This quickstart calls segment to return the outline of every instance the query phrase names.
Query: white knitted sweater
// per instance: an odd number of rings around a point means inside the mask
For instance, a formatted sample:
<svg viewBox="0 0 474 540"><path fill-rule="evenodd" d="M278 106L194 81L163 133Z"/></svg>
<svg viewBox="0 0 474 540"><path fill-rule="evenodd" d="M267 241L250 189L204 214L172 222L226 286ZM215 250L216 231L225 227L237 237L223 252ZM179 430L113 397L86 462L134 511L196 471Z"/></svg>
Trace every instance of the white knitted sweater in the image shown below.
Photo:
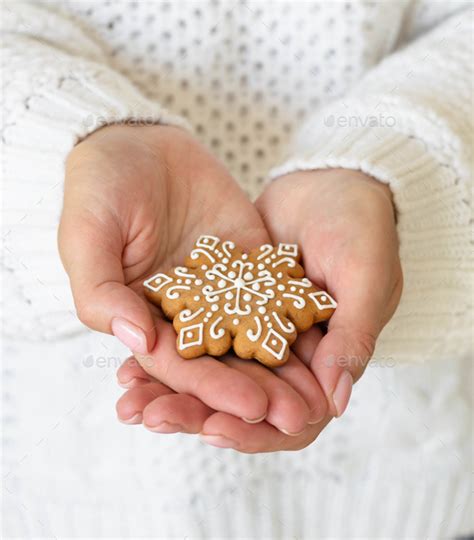
<svg viewBox="0 0 474 540"><path fill-rule="evenodd" d="M5 536L42 536L347 538L352 537L446 537L469 532L470 408L469 401L471 308L470 189L472 130L472 4L456 2L387 1L382 2L124 1L49 1L30 3L7 1L2 4L4 82L2 127L4 332ZM314 445L299 453L251 456L205 447L189 436L158 436L116 423L112 404L117 394L113 373L125 351L113 339L86 332L76 318L68 285L57 255L55 237L61 203L64 158L75 143L105 123L133 120L189 126L224 162L253 198L266 178L294 170L337 166L362 170L391 185L397 209L405 287L400 307L379 340L374 362L357 386L347 415L332 424Z"/></svg>

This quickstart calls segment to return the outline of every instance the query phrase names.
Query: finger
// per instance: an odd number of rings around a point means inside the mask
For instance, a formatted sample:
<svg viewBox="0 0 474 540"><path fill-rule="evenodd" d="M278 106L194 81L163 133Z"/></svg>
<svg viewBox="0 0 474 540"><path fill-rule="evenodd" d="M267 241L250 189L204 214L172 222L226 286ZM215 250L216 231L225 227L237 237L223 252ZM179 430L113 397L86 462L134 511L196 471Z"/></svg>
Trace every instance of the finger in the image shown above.
<svg viewBox="0 0 474 540"><path fill-rule="evenodd" d="M328 332L322 339L311 361L311 368L328 398L329 410L336 416L341 416L349 403L353 384L362 374L374 351L377 336L393 311L398 301L398 293L392 294L394 288L391 284L391 275L378 278L375 266L369 267L360 264L352 271L348 268L348 274L351 278L350 283L343 283L337 293L338 306L329 323ZM373 286L378 281L378 287Z"/></svg>
<svg viewBox="0 0 474 540"><path fill-rule="evenodd" d="M174 433L178 432L189 433L199 433L202 429L204 422L215 411L208 407L195 397L185 394L174 394L163 395L152 401L146 406L143 412L143 423L146 428L152 431L160 433Z"/></svg>
<svg viewBox="0 0 474 540"><path fill-rule="evenodd" d="M291 348L296 355L305 365L310 366L311 360L314 354L315 349L321 340L323 335L321 329L317 326L313 326L305 332L298 335L296 340L291 347Z"/></svg>
<svg viewBox="0 0 474 540"><path fill-rule="evenodd" d="M116 409L119 420L124 423L131 424L135 424L142 423L143 417L143 411L148 404L158 397L172 393L170 389L164 385L158 382L154 382L139 387L133 388L124 393L118 401L116 405Z"/></svg>
<svg viewBox="0 0 474 540"><path fill-rule="evenodd" d="M274 373L282 380L289 384L305 401L309 410L308 424L315 424L323 420L327 412L327 402L326 397L323 391L314 375L308 367L304 365L302 361L298 359L294 353L290 353L289 359L283 366L273 369Z"/></svg>
<svg viewBox="0 0 474 540"><path fill-rule="evenodd" d="M70 280L71 287L79 319L88 327L106 333L114 333L129 349L146 354L153 346L156 338L152 315L144 299L138 296L133 290L126 286L122 264L122 253L124 249L120 231L116 222L111 216L106 215L98 218L89 210L90 201L79 196L72 202L73 197L65 195L64 207L60 223L58 241L62 261Z"/></svg>
<svg viewBox="0 0 474 540"><path fill-rule="evenodd" d="M246 374L262 388L268 397L268 406L267 413L265 418L266 422L274 426L282 432L288 435L296 435L303 431L306 427L309 419L309 410L308 406L304 400L294 388L282 379L278 377L269 369L253 361L243 360L236 358L231 358L225 361L227 365L242 373ZM314 379L314 376L308 371L309 376Z"/></svg>
<svg viewBox="0 0 474 540"><path fill-rule="evenodd" d="M124 388L132 388L136 386L143 385L155 380L148 375L138 362L135 357L131 356L126 360L122 364L117 371L117 379L120 386Z"/></svg>
<svg viewBox="0 0 474 540"><path fill-rule="evenodd" d="M177 392L191 395L199 399L213 409L229 413L239 417L244 417L250 421L255 421L263 419L267 412L268 399L263 389L253 380L243 373L229 367L221 361L205 356L196 359L186 360L179 356L176 350L176 335L171 324L158 320L157 328L160 338L152 352L148 355L135 355L145 371Z"/></svg>
<svg viewBox="0 0 474 540"><path fill-rule="evenodd" d="M310 426L300 435L296 437L289 436L282 433L265 421L254 425L250 425L237 418L227 414L218 412L210 416L204 423L200 437L203 442L221 448L231 448L246 453L258 453L291 450L299 450L311 444L330 420L329 416L318 425Z"/></svg>

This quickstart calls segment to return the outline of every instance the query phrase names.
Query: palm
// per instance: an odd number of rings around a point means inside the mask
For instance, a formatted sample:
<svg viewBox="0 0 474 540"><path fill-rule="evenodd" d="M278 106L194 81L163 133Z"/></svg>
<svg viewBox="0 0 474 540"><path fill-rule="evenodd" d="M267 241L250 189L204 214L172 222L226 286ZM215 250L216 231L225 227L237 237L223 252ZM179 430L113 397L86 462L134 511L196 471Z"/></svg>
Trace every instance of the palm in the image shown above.
<svg viewBox="0 0 474 540"><path fill-rule="evenodd" d="M115 160L112 165L120 178L120 183L115 182L111 189L120 196L119 207L128 220L116 220L116 234L124 239L122 258L125 283L141 296L143 280L154 272L167 270L182 263L196 239L201 234L209 233L225 238L231 238L241 245L251 247L267 241L268 237L258 212L221 164L187 134L175 128L159 129L143 140L141 133L132 143L136 146L134 155L136 166L130 169L130 133L123 135L124 139L115 141L118 153L125 155L127 163ZM120 148L122 144L129 150L122 153ZM137 187L137 176L141 179Z"/></svg>

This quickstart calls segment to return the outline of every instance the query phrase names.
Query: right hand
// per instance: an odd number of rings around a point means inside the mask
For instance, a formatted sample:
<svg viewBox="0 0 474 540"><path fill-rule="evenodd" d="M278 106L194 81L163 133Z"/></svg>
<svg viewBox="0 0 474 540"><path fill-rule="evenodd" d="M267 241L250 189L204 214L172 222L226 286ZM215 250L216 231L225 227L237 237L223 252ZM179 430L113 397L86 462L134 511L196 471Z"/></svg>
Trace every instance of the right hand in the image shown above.
<svg viewBox="0 0 474 540"><path fill-rule="evenodd" d="M136 127L116 125L105 127L91 135L73 149L67 160L64 203L59 232L60 255L69 276L79 318L92 329L114 334L132 350L150 375L180 394L191 394L207 407L253 421L263 417L280 429L296 433L305 427L312 414L321 415L326 406L325 398L309 370L296 359L276 373L254 362L240 360L229 354L224 362L207 356L193 361L184 360L176 354L174 331L170 324L158 320L158 311L145 301L142 290L143 279L158 271L168 271L171 267L181 264L200 234L212 234L232 240L247 250L269 241L263 222L254 206L221 164L190 135L179 128L164 126Z"/></svg>

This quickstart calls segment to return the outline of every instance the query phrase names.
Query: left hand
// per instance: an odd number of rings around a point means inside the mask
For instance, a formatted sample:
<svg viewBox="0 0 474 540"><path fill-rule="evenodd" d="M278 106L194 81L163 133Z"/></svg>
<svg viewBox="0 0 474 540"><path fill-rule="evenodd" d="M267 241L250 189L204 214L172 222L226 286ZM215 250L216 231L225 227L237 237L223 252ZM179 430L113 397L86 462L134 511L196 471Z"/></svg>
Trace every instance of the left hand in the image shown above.
<svg viewBox="0 0 474 540"><path fill-rule="evenodd" d="M360 172L340 169L300 172L280 178L269 185L257 202L257 206L264 220L273 242L298 243L303 252L306 275L336 298L338 307L328 326L328 332L324 337L317 326L299 336L292 349L311 370L326 396L328 409L323 419L294 436L285 435L266 422L250 425L231 415L213 410L194 402L185 404L193 397L174 394L155 381L133 389L123 396L117 406L119 417L125 418L131 409L144 411L145 422L152 415L177 421L182 429L174 430L205 433L204 440L217 446L234 448L244 452L259 452L302 449L313 441L332 418L342 415L348 403L353 383L360 378L374 350L376 338L394 313L400 298L403 280L398 254L398 242L391 193L388 187ZM118 372L119 381L130 380L129 366L125 364ZM139 384L141 375L138 367L132 370Z"/></svg>

